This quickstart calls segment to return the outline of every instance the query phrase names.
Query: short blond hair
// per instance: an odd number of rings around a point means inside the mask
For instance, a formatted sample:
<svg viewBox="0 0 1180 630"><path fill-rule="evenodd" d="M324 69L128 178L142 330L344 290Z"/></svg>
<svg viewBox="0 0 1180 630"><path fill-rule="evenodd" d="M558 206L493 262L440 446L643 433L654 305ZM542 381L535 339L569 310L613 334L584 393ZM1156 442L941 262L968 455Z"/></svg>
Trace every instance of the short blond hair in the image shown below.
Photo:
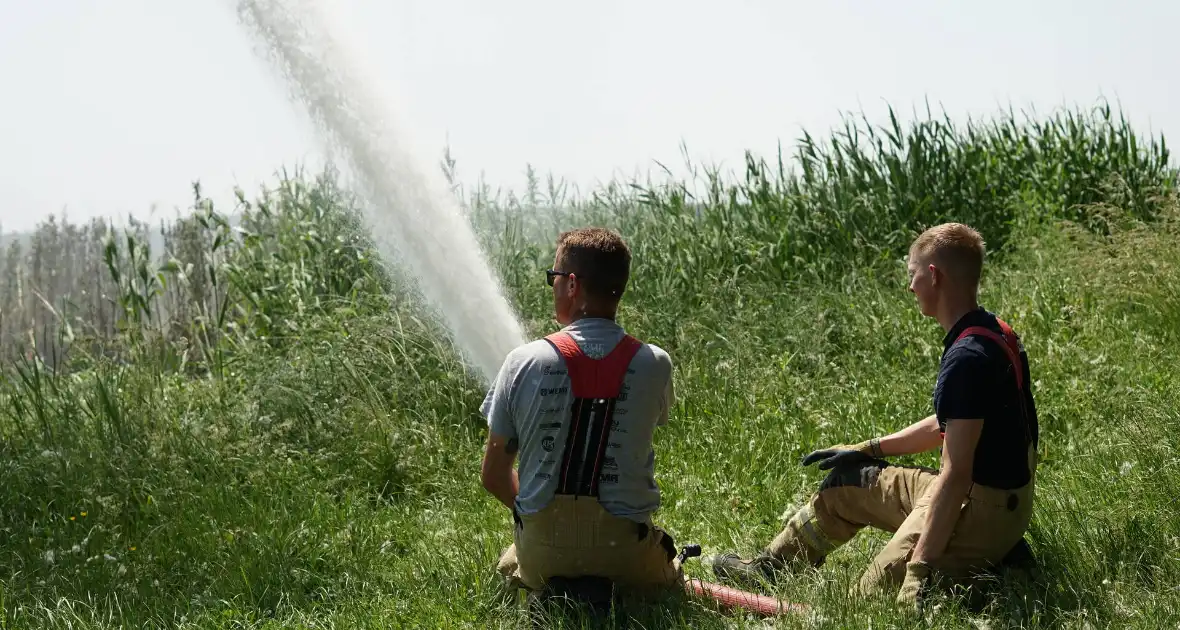
<svg viewBox="0 0 1180 630"><path fill-rule="evenodd" d="M624 293L629 279L631 256L630 250L619 233L613 230L599 227L585 227L563 232L559 235L557 245L558 258L565 271L575 273L583 284L588 295L605 300L619 300Z"/></svg>
<svg viewBox="0 0 1180 630"><path fill-rule="evenodd" d="M927 229L916 238L910 249L910 259L921 258L935 263L958 280L975 286L979 284L986 252L985 243L980 233L972 227L959 223L944 223Z"/></svg>

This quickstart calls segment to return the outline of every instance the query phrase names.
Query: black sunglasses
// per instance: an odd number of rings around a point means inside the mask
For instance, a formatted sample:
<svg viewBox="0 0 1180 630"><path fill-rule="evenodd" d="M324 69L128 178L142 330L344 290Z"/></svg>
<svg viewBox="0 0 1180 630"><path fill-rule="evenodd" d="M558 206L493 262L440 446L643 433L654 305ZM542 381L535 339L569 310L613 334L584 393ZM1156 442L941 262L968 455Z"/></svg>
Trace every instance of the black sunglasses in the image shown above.
<svg viewBox="0 0 1180 630"><path fill-rule="evenodd" d="M571 274L568 272L556 271L552 269L548 269L546 272L547 279L547 283L550 287L554 286L555 277L560 276L567 276Z"/></svg>

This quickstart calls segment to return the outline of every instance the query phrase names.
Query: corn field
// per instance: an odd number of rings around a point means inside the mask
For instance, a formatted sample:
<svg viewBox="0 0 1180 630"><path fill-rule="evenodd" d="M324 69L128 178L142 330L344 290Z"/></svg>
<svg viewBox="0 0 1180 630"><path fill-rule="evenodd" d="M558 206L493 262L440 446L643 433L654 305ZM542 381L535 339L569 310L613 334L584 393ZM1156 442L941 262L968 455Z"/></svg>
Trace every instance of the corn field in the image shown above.
<svg viewBox="0 0 1180 630"><path fill-rule="evenodd" d="M804 132L790 162L781 153L773 163L747 154L744 172L732 178L714 169L693 168L690 181L616 183L579 198L551 179L544 187L530 168L524 195L455 189L514 302L537 300L536 292L513 293L513 287L529 287L520 270L545 264L556 233L577 223L594 222L637 236L632 246L645 269L633 290L688 310L703 296L746 282L782 284L835 277L854 269L887 267L902 255L916 230L947 219L969 223L989 236L989 249L1002 256L1008 235L1025 223L1066 218L1099 232L1109 229L1110 208L1135 219L1151 219L1176 187L1177 173L1163 138L1142 140L1121 116L1104 104L1087 112L1064 111L1046 119L1019 120L1011 113L959 128L946 117L931 116L903 125L894 114L883 128L851 116L825 143ZM128 227L116 229L105 219L77 225L49 216L32 234L8 235L0 291L0 357L33 357L57 366L75 346L90 352L117 353L131 337L159 341L180 354L174 360L196 370L247 337L272 342L299 332L299 318L356 298L387 294L397 273L385 272L364 236L359 208L330 171L313 178L284 177L259 200L249 201L239 190L237 208L215 209L196 184L191 215L156 227L132 219ZM455 165L448 155L441 167L453 182Z"/></svg>

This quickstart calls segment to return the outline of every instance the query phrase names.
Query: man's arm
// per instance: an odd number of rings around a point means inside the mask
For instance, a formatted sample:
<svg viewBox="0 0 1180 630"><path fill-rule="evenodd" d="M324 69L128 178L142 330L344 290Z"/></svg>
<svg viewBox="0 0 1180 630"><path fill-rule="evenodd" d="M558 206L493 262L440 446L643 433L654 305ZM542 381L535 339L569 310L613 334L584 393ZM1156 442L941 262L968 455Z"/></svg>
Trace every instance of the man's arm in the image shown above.
<svg viewBox="0 0 1180 630"><path fill-rule="evenodd" d="M653 352L658 368L655 373L666 373L666 378L660 399L656 425L661 426L668 424L671 409L675 403L675 395L673 381L673 368L670 357L662 348L648 344Z"/></svg>
<svg viewBox="0 0 1180 630"><path fill-rule="evenodd" d="M883 456L898 456L923 453L938 447L942 441L940 430L936 415L931 415L905 428L887 436L880 438L879 443L879 449Z"/></svg>
<svg viewBox="0 0 1180 630"><path fill-rule="evenodd" d="M940 371L940 384L936 385L935 411L938 416L945 419L945 437L939 476L928 491L931 502L922 534L914 551L913 561L928 562L943 554L958 519L963 501L971 486L976 448L982 431L989 403L989 392L994 392L985 355L960 347L947 353Z"/></svg>
<svg viewBox="0 0 1180 630"><path fill-rule="evenodd" d="M515 438L509 439L494 433L490 433L481 468L481 478L483 486L503 504L512 511L519 489L518 473L513 465L516 457L518 445Z"/></svg>
<svg viewBox="0 0 1180 630"><path fill-rule="evenodd" d="M514 464L519 446L519 441L515 419L515 405L513 400L521 372L521 365L517 351L512 351L505 359L490 390L481 406L481 413L487 418L489 433L481 468L481 481L484 488L511 510L519 490L519 479Z"/></svg>
<svg viewBox="0 0 1180 630"><path fill-rule="evenodd" d="M971 487L975 451L983 426L982 419L948 420L945 437L945 444L939 476L928 491L931 495L931 502L925 525L913 553L912 562L929 563L943 554L960 514L962 503Z"/></svg>
<svg viewBox="0 0 1180 630"><path fill-rule="evenodd" d="M826 470L842 465L854 464L870 457L877 458L926 452L938 446L941 441L940 431L936 416L932 415L884 438L873 438L851 446L839 445L811 452L802 461L804 467L818 461L820 470Z"/></svg>

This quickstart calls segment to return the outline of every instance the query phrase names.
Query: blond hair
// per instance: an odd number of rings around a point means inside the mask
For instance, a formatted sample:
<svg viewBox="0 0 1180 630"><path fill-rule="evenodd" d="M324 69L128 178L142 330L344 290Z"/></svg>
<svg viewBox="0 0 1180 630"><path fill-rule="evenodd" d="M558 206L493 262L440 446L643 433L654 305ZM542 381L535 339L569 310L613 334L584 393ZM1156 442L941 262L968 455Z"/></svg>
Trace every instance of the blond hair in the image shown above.
<svg viewBox="0 0 1180 630"><path fill-rule="evenodd" d="M985 243L979 232L969 226L958 223L945 223L927 229L916 238L910 249L910 259L918 258L935 263L955 279L978 287L986 252Z"/></svg>
<svg viewBox="0 0 1180 630"><path fill-rule="evenodd" d="M590 296L608 300L618 300L623 294L629 279L631 256L629 248L617 232L599 227L586 227L563 232L559 236L557 244L558 257L563 271L575 273Z"/></svg>

